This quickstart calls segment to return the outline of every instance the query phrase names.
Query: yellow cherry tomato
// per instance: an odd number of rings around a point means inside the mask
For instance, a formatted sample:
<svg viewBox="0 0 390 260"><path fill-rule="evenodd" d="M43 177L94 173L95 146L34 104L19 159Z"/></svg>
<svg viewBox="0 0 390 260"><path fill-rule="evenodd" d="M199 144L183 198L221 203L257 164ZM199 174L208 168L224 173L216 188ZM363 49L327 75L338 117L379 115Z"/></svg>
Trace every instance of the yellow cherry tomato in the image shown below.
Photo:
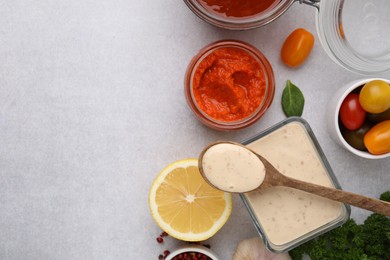
<svg viewBox="0 0 390 260"><path fill-rule="evenodd" d="M314 45L314 38L313 34L306 30L302 28L298 28L289 35L286 39L282 47L281 52L281 58L283 62L287 65L291 67L296 67L302 64L307 58L311 52Z"/></svg>
<svg viewBox="0 0 390 260"><path fill-rule="evenodd" d="M373 114L381 113L385 111L390 108L390 85L384 81L380 80L374 80L365 84L361 90L359 96L359 101L364 110L370 113L375 113Z"/></svg>
<svg viewBox="0 0 390 260"><path fill-rule="evenodd" d="M372 154L377 155L384 154L390 152L390 120L386 120L379 123L374 126L365 134L364 139L364 144L369 152Z"/></svg>

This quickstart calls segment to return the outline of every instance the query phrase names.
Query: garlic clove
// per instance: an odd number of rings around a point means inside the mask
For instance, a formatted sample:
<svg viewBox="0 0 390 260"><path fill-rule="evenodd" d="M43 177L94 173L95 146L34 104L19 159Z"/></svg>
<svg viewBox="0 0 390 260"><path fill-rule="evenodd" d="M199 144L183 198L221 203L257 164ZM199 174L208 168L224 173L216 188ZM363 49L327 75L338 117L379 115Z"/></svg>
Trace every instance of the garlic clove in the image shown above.
<svg viewBox="0 0 390 260"><path fill-rule="evenodd" d="M232 259L235 260L292 260L288 253L273 253L266 249L262 240L258 237L242 240L238 245Z"/></svg>

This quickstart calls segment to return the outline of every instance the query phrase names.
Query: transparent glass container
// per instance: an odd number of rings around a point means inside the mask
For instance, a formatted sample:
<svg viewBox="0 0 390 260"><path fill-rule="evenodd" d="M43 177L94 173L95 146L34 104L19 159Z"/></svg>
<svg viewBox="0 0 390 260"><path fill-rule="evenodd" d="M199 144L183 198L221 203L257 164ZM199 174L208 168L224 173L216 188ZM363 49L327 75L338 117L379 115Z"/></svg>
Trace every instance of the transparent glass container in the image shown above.
<svg viewBox="0 0 390 260"><path fill-rule="evenodd" d="M243 30L256 28L267 24L275 20L286 11L295 2L303 3L313 6L317 10L316 15L316 22L319 38L324 49L333 61L345 68L351 71L359 74L368 75L380 74L390 70L390 0L281 0L273 6L265 11L253 16L241 18L224 17L216 15L206 9L196 0L183 0L195 14L205 21L213 25L223 28L233 30Z"/></svg>
<svg viewBox="0 0 390 260"><path fill-rule="evenodd" d="M275 82L274 75L271 64L270 64L265 56L256 48L246 42L234 40L224 40L222 41L218 41L210 44L201 49L193 58L189 64L186 71L184 83L184 90L188 106L197 118L200 121L207 126L217 130L221 130L225 131L242 129L251 125L260 119L262 116L268 109L272 103L275 90ZM193 79L199 65L202 61L216 50L221 48L237 48L242 50L254 58L257 62L262 71L265 83L265 91L263 100L252 114L242 119L234 121L224 121L218 120L210 116L201 109L196 101L193 90Z"/></svg>
<svg viewBox="0 0 390 260"><path fill-rule="evenodd" d="M390 70L390 0L322 0L316 5L318 9L317 16L317 29L321 43L328 55L337 63L351 71L361 74L369 75L382 73Z"/></svg>
<svg viewBox="0 0 390 260"><path fill-rule="evenodd" d="M268 249L274 252L284 252L292 249L324 233L341 225L347 221L350 215L350 209L348 205L332 201L294 189L282 187L272 187L264 191L256 191L240 194L240 196L252 218L255 227ZM340 186L315 136L308 123L303 118L290 117L259 134L242 143L257 152L261 152L264 157L283 173L291 177L318 184L333 187L340 189ZM273 153L268 151L274 149Z"/></svg>

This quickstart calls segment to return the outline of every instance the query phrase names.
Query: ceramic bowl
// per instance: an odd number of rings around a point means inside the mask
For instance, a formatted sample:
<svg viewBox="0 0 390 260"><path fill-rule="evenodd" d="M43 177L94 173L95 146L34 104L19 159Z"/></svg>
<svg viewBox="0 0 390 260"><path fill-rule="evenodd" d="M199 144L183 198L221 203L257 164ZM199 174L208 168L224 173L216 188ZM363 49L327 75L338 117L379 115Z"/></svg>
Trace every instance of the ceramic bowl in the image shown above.
<svg viewBox="0 0 390 260"><path fill-rule="evenodd" d="M213 260L219 260L219 258L208 248L204 246L198 245L185 245L187 246L183 246L171 252L166 258L166 260L172 260L174 259L181 254L188 253L195 253L195 254L199 253L205 255ZM200 259L202 258L198 258L196 259Z"/></svg>
<svg viewBox="0 0 390 260"><path fill-rule="evenodd" d="M390 157L390 153L383 154L379 155L370 154L369 152L356 149L346 142L342 134L340 128L339 113L341 105L347 95L354 91L356 89L373 80L382 80L390 84L390 80L381 78L366 78L362 79L353 81L346 84L337 91L329 102L328 105L328 111L329 111L327 120L328 130L330 135L335 141L339 145L350 152L360 157L370 159L380 159Z"/></svg>

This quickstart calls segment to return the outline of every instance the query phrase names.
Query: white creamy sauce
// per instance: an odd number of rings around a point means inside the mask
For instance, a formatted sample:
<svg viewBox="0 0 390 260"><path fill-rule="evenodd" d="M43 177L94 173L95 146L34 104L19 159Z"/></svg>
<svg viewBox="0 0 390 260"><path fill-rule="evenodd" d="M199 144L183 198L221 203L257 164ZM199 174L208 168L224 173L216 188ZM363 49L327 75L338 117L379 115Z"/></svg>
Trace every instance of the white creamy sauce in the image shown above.
<svg viewBox="0 0 390 260"><path fill-rule="evenodd" d="M253 191L245 195L249 201L251 207L266 234L268 241L276 245L282 245L301 237L306 234L339 218L342 213L342 204L301 191L284 187L272 187L263 191ZM248 145L248 147L265 157L270 163L284 175L308 182L330 187L334 187L328 174L326 169L323 165L321 160L304 127L298 123L291 123L284 126L264 137Z"/></svg>
<svg viewBox="0 0 390 260"><path fill-rule="evenodd" d="M258 187L263 182L265 175L265 169L264 165L256 155L247 149L238 145L226 143L222 143L211 146L204 154L202 160L202 164L203 172L210 183L219 189L230 192L244 192L251 191Z"/></svg>

